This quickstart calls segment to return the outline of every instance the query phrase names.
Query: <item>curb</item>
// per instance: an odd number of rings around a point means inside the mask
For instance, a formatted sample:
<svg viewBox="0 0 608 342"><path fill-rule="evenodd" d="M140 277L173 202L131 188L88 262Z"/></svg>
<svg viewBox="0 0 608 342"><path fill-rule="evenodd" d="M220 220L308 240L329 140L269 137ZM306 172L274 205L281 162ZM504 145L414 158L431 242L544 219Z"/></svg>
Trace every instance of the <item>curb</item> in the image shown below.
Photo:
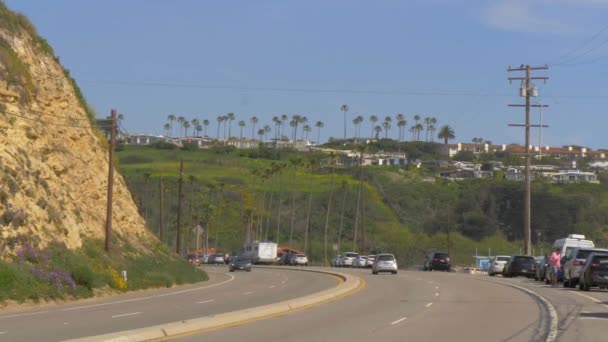
<svg viewBox="0 0 608 342"><path fill-rule="evenodd" d="M365 281L361 278L348 274L317 269L302 269L283 267L274 267L270 266L261 268L276 269L327 274L339 278L340 282L336 287L318 292L302 297L287 300L271 304L224 313L148 327L100 335L66 340L70 342L96 341L113 342L128 342L155 341L186 336L243 324L284 315L340 299L353 294L365 287Z"/></svg>

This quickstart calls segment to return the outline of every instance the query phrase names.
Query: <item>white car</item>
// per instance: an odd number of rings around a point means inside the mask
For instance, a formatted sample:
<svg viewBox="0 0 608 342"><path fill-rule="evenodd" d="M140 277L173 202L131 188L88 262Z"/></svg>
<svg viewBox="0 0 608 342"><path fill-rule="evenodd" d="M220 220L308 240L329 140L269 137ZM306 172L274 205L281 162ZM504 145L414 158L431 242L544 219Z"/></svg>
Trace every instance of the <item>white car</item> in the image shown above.
<svg viewBox="0 0 608 342"><path fill-rule="evenodd" d="M331 267L340 267L340 261L342 256L340 255L336 255L338 256L334 256L331 260Z"/></svg>
<svg viewBox="0 0 608 342"><path fill-rule="evenodd" d="M493 276L497 274L502 274L505 265L510 258L510 256L506 256L502 255L500 256L496 256L490 260L490 266L489 264L488 274L489 276Z"/></svg>
<svg viewBox="0 0 608 342"><path fill-rule="evenodd" d="M372 267L376 257L376 255L369 255L367 258L365 267L369 267L370 268Z"/></svg>
<svg viewBox="0 0 608 342"><path fill-rule="evenodd" d="M365 256L358 256L354 258L352 265L352 267L362 268L366 266L367 261L367 257Z"/></svg>
<svg viewBox="0 0 608 342"><path fill-rule="evenodd" d="M378 254L372 267L372 274L377 274L380 272L390 272L393 274L397 274L398 270L397 262L393 254L389 254Z"/></svg>
<svg viewBox="0 0 608 342"><path fill-rule="evenodd" d="M307 266L308 264L308 258L303 254L297 254L293 260L294 264L298 266Z"/></svg>
<svg viewBox="0 0 608 342"><path fill-rule="evenodd" d="M352 252L345 252L340 260L340 266L345 267L352 267L354 259L358 256L358 253Z"/></svg>

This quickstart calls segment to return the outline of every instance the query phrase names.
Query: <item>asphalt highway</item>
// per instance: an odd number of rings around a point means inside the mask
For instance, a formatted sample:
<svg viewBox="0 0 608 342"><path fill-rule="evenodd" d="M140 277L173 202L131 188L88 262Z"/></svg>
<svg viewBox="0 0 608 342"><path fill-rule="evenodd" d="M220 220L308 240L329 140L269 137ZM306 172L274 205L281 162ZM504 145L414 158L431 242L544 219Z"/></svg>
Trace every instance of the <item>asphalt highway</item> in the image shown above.
<svg viewBox="0 0 608 342"><path fill-rule="evenodd" d="M0 313L0 341L57 341L74 338L91 336L132 329L140 328L253 307L299 297L334 287L338 284L337 278L322 274L273 269L255 269L251 272L240 272L228 273L227 266L205 266L211 278L208 282L169 289L142 291L123 295L59 305L48 305L35 309Z"/></svg>

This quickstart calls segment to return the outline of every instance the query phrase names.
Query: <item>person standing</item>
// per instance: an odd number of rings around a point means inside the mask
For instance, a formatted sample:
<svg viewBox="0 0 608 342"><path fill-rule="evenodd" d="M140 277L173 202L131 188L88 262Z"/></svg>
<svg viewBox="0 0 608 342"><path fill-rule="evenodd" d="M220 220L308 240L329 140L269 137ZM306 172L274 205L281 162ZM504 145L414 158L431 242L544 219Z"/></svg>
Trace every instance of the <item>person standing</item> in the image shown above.
<svg viewBox="0 0 608 342"><path fill-rule="evenodd" d="M557 284L558 274L559 270L561 267L561 256L560 252L561 252L560 248L556 248L552 254L551 255L549 261L550 268L551 282L551 286L556 288Z"/></svg>

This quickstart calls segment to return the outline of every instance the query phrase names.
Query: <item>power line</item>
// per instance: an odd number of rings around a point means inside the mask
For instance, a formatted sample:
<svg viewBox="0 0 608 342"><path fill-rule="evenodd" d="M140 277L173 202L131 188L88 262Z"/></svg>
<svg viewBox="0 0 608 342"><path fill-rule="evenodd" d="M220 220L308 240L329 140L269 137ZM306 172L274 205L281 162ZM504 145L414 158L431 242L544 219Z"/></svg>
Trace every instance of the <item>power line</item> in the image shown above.
<svg viewBox="0 0 608 342"><path fill-rule="evenodd" d="M36 118L31 118L21 115L4 111L0 113L2 113L6 115L11 115L11 116L20 118L26 120L39 123L41 124L57 126L63 127L78 128L88 128L92 129L97 128L97 129L110 127L112 126L84 126L80 125L62 124L41 120Z"/></svg>
<svg viewBox="0 0 608 342"><path fill-rule="evenodd" d="M567 56L583 48L589 44L602 34L604 31L608 30L608 25L607 25L601 29L592 36L582 44L572 49L558 57L554 63L550 63L548 64L557 65L562 65L562 63L570 57L567 57Z"/></svg>

